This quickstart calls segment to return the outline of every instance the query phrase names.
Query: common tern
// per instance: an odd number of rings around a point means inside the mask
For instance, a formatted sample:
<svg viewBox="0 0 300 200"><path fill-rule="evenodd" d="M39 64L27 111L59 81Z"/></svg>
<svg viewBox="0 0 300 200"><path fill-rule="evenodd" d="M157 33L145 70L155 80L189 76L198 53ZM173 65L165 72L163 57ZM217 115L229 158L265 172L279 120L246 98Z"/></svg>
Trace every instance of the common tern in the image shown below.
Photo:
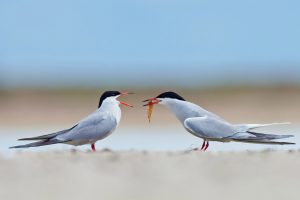
<svg viewBox="0 0 300 200"><path fill-rule="evenodd" d="M150 123L153 106L156 104L160 104L166 107L174 114L184 127L187 131L195 136L203 139L201 150L205 151L209 146L209 141L228 142L242 142L247 143L270 144L277 144L281 145L292 144L296 143L274 141L274 140L286 138L293 137L293 135L279 135L259 133L253 130L257 128L279 124L287 124L285 123L259 124L231 124L220 117L212 113L193 103L187 101L182 97L174 92L165 92L154 98L148 99L142 102L149 102L143 106L148 106L148 118Z"/></svg>
<svg viewBox="0 0 300 200"><path fill-rule="evenodd" d="M77 146L81 145L90 144L93 151L96 151L95 144L98 140L102 140L108 136L118 127L121 117L121 110L119 106L121 104L126 106L133 107L127 103L116 100L118 97L125 96L132 93L127 92L123 93L116 91L107 91L102 94L99 102L98 109L80 121L74 126L71 128L50 134L35 137L18 139L21 141L38 141L33 143L11 147L12 148L22 148L35 147L55 144L62 143Z"/></svg>

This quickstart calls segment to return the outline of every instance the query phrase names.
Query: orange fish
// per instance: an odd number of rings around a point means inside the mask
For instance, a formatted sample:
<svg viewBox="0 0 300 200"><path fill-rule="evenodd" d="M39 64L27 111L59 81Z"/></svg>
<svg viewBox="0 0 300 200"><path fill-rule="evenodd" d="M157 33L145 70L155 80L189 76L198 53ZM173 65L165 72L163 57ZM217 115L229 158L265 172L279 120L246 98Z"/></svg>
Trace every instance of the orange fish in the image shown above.
<svg viewBox="0 0 300 200"><path fill-rule="evenodd" d="M153 112L154 105L152 101L150 103L149 101L147 113L148 117L149 123L151 122L152 110Z"/></svg>

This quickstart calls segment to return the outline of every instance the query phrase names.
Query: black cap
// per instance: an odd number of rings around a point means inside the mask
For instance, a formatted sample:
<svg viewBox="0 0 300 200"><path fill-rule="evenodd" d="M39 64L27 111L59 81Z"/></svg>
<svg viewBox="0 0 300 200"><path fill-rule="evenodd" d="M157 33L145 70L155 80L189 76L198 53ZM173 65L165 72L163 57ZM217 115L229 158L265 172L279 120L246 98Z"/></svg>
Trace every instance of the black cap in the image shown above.
<svg viewBox="0 0 300 200"><path fill-rule="evenodd" d="M105 92L101 95L101 97L99 103L98 108L100 108L104 100L109 97L114 97L122 94L118 91L107 91Z"/></svg>
<svg viewBox="0 0 300 200"><path fill-rule="evenodd" d="M157 96L156 98L168 98L180 100L185 101L185 99L176 93L174 92L168 91L170 92L165 92Z"/></svg>

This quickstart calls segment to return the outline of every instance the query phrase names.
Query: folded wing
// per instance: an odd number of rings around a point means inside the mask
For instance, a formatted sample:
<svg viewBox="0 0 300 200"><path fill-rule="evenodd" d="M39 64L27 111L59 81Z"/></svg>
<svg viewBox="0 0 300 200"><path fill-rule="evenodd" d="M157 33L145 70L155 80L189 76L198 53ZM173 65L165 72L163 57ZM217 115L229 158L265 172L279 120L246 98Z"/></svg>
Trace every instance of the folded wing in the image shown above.
<svg viewBox="0 0 300 200"><path fill-rule="evenodd" d="M234 127L228 123L224 121L210 117L206 116L204 117L199 117L189 118L184 121L184 125L186 129L190 131L193 134L200 137L210 139L208 138L215 139L220 139L225 138L231 136L236 133L236 131Z"/></svg>
<svg viewBox="0 0 300 200"><path fill-rule="evenodd" d="M202 117L189 118L185 120L184 125L187 130L196 136L210 140L225 141L232 141L249 143L272 144L277 144L281 145L288 144L295 144L288 142L277 142L272 140L287 138L294 136L292 135L280 135L259 133L251 131L255 128L271 125L275 124L266 124L258 125L260 124L250 125L232 125L225 121L210 117L206 116Z"/></svg>

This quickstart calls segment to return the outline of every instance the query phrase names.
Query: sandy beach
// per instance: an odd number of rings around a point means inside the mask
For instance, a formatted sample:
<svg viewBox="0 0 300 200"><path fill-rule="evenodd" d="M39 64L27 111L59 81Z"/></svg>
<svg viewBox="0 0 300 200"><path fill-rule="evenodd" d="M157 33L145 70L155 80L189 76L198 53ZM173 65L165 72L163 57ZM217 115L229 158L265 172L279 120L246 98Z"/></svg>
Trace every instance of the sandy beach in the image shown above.
<svg viewBox="0 0 300 200"><path fill-rule="evenodd" d="M102 151L97 153L71 152L18 153L12 158L0 157L0 199L12 200L23 199L70 199L74 200L85 199L121 199L125 200L138 199L142 200L163 199L177 200L188 199L208 199L213 200L224 199L242 199L246 200L261 199L280 200L284 199L295 200L300 198L299 190L300 170L300 151L276 151L225 153L197 152L188 153L184 152L118 152Z"/></svg>

